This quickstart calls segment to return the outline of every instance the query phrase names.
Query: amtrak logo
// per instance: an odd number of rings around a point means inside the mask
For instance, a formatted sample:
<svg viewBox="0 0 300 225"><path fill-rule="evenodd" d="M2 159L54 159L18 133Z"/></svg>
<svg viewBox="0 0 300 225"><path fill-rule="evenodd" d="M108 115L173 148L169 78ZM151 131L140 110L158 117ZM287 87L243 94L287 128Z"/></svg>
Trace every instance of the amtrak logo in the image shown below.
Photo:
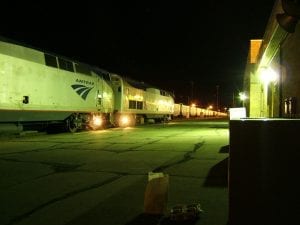
<svg viewBox="0 0 300 225"><path fill-rule="evenodd" d="M88 87L84 85L78 84L73 84L75 85L71 85L71 86L83 100L86 100L87 96L93 87Z"/></svg>

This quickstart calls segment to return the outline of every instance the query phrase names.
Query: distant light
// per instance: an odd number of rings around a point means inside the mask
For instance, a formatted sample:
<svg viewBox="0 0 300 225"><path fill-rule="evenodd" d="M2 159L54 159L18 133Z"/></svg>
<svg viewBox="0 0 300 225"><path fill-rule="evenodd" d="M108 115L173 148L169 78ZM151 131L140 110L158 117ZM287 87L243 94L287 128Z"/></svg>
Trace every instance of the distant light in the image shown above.
<svg viewBox="0 0 300 225"><path fill-rule="evenodd" d="M239 97L241 101L243 101L247 99L248 97L244 92L240 92L242 93L239 93Z"/></svg>
<svg viewBox="0 0 300 225"><path fill-rule="evenodd" d="M193 103L192 102L191 107L196 107L196 105L197 104Z"/></svg>

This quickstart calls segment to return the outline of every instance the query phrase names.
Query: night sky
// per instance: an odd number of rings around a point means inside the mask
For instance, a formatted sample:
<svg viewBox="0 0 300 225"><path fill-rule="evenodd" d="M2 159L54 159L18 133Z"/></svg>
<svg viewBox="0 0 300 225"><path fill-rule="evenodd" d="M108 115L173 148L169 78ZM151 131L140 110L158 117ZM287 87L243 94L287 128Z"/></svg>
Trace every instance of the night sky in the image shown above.
<svg viewBox="0 0 300 225"><path fill-rule="evenodd" d="M32 4L26 3L1 7L2 13L0 17L1 21L1 28L0 35L23 43L99 67L106 70L144 82L175 93L176 102L186 102L194 98L202 108L215 103L218 89L219 106L231 106L233 101L233 95L237 96L238 92L242 90L242 82L249 45L249 39L262 39L275 0L229 1L178 1L157 1L140 0L138 1L102 1L95 3L81 2L79 6L75 1L69 3L43 2Z"/></svg>

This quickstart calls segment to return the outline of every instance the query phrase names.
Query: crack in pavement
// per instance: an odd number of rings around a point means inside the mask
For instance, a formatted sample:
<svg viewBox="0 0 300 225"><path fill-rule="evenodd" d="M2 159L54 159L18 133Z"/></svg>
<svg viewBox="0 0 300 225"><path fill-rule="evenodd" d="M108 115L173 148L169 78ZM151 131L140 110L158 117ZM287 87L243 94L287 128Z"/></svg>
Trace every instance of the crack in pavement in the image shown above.
<svg viewBox="0 0 300 225"><path fill-rule="evenodd" d="M160 172L170 167L186 162L194 158L195 157L193 157L197 150L198 150L204 145L205 141L201 141L203 142L197 143L194 145L194 149L191 151L186 152L183 156L183 158L175 162L160 166L154 169L153 172Z"/></svg>
<svg viewBox="0 0 300 225"><path fill-rule="evenodd" d="M36 149L30 150L20 151L10 152L0 153L0 156L10 155L27 153L38 152L45 152L55 150L58 148L59 149L56 144L55 146L54 144L54 146L43 148Z"/></svg>
<svg viewBox="0 0 300 225"><path fill-rule="evenodd" d="M74 170L83 165L85 164L72 164L60 163L52 162L34 161L26 161L10 158L5 158L1 157L0 160L12 162L25 163L40 164L49 166L53 169L55 173L64 172L66 172Z"/></svg>

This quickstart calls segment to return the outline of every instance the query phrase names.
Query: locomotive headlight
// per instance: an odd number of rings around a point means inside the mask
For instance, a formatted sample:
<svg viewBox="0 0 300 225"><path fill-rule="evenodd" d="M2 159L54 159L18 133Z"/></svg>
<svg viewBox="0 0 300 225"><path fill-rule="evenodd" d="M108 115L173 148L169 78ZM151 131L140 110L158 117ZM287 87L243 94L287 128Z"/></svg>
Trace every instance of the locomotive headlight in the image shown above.
<svg viewBox="0 0 300 225"><path fill-rule="evenodd" d="M102 125L102 121L103 122L101 117L99 116L94 116L93 119L92 123L94 124L92 125L98 127Z"/></svg>
<svg viewBox="0 0 300 225"><path fill-rule="evenodd" d="M128 116L124 115L120 117L120 126L125 126L129 125L130 120Z"/></svg>

